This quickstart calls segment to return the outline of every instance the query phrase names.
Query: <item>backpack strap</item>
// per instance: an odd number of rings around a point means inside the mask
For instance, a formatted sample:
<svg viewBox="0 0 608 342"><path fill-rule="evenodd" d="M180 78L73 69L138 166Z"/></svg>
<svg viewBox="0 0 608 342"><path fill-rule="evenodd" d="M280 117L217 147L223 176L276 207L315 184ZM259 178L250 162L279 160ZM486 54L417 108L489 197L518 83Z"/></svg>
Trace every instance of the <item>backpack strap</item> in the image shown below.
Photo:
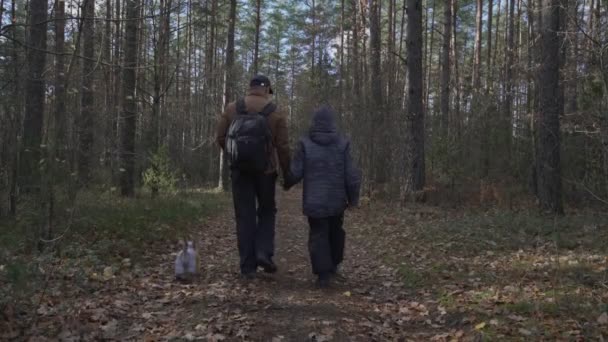
<svg viewBox="0 0 608 342"><path fill-rule="evenodd" d="M269 102L260 112L261 115L265 117L267 117L276 110L277 106L273 102Z"/></svg>
<svg viewBox="0 0 608 342"><path fill-rule="evenodd" d="M248 114L244 98L240 98L236 103L236 108L237 114Z"/></svg>

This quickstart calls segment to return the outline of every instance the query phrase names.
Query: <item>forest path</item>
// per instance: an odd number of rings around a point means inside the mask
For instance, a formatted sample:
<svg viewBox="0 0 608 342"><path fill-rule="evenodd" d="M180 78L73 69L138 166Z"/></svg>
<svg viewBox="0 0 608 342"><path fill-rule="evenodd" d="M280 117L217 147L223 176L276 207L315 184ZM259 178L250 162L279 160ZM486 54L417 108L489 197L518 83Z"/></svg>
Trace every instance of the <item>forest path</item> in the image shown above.
<svg viewBox="0 0 608 342"><path fill-rule="evenodd" d="M33 298L34 306L31 313L8 307L0 311L0 340L63 341L115 340L126 341L170 341L179 340L231 341L339 341L426 340L442 331L446 327L434 323L443 320L445 313L432 308L437 306L428 293L424 305L405 290L396 270L390 267L382 255L393 254L377 232L373 221L379 217L368 210L349 211L344 222L347 235L345 260L340 273L347 278L342 282L334 282L329 289L317 289L307 253L308 225L301 211L301 191L284 192L277 189L278 210L275 260L280 271L271 275L259 271L257 279L246 281L239 278L236 236L231 201L223 201L209 217L201 216L199 223L187 228L195 237L201 257L201 277L191 284L184 284L174 280L173 269L180 227L145 227L149 229L176 230L174 236L169 235L164 240L141 244L131 255L137 256L134 260L104 257L90 265L86 258L75 263L67 259L57 258L44 266L49 271L43 292ZM120 256L120 241L110 241L111 247ZM458 332L451 328L451 335Z"/></svg>
<svg viewBox="0 0 608 342"><path fill-rule="evenodd" d="M392 340L399 336L419 340L437 332L432 326L428 310L425 306L415 301L410 301L397 276L397 271L385 265L375 251L366 247L366 240L372 237L349 233L351 221L365 219L356 212L347 214L345 228L347 232L346 255L341 271L347 280L340 282L333 282L330 289L320 290L315 287L307 250L308 225L301 211L300 191L281 192L276 196L279 209L277 220L275 261L279 269L278 273L271 275L260 273L257 279L251 282L245 282L238 279L238 257L232 211L228 208L206 224L202 232L204 277L201 284L194 286L197 295L191 297L191 303L184 310L182 333L190 337L203 336L210 340L239 339L286 341L313 341ZM412 324L418 320L415 316L420 317L422 325Z"/></svg>
<svg viewBox="0 0 608 342"><path fill-rule="evenodd" d="M202 262L201 278L189 285L174 281L173 266L179 234L168 235L164 240L151 240L130 253L133 259L103 257L92 252L76 259L56 257L44 265L47 283L43 284L43 291L31 298L35 307L28 311L15 307L0 308L0 340L65 341L113 340L140 341L442 341L603 340L608 322L608 256L605 243L608 238L608 221L604 215L576 214L559 222L523 213L483 212L466 214L461 211L422 205L398 206L390 202L371 203L358 210L348 211L345 219L346 253L341 272L347 279L322 290L315 287L307 252L308 224L301 212L301 191L277 192L278 211L275 261L279 268L278 274L261 274L254 281L244 281L239 278L235 228L231 202L221 195L214 200L214 212L209 216L201 212L199 223L184 225L197 236ZM117 256L122 254L120 240L106 241ZM180 231L180 227L153 226L145 230ZM554 236L557 231L561 236L558 242Z"/></svg>

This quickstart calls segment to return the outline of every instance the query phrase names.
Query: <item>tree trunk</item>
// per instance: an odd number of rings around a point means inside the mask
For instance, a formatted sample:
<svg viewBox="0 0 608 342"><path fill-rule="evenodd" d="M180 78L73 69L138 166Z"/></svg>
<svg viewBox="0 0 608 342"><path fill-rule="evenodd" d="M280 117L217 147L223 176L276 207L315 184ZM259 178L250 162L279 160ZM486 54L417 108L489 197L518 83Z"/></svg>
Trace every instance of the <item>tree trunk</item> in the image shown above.
<svg viewBox="0 0 608 342"><path fill-rule="evenodd" d="M83 25L82 29L83 41L82 79L81 100L81 110L78 127L79 133L78 166L78 173L81 186L87 186L90 179L90 163L93 159L91 155L94 136L93 134L94 116L94 77L96 64L95 57L95 38L94 34L95 0L85 0L83 6Z"/></svg>
<svg viewBox="0 0 608 342"><path fill-rule="evenodd" d="M134 196L135 149L135 145L137 114L137 103L135 99L136 79L136 70L138 57L139 9L139 0L126 0L126 10L127 20L125 26L125 57L123 69L123 84L122 88L123 94L123 117L121 149L121 194L124 196Z"/></svg>
<svg viewBox="0 0 608 342"><path fill-rule="evenodd" d="M493 9L493 0L488 0L487 28L487 55L486 78L486 95L489 91L491 86L492 78L491 80L492 57L492 31Z"/></svg>
<svg viewBox="0 0 608 342"><path fill-rule="evenodd" d="M501 12L502 1L498 0L497 6L496 25L496 32L494 38L494 44L492 44L496 47L492 50L493 55L491 59L491 63L488 67L490 71L490 75L489 76L492 83L494 80L494 64L495 64L497 60L498 48L499 30L500 26ZM493 84L491 84L491 88L493 89Z"/></svg>
<svg viewBox="0 0 608 342"><path fill-rule="evenodd" d="M234 66L235 34L236 12L237 0L230 0L229 18L226 51L225 70L224 103L225 107L229 102L233 101L233 92L235 87L234 76ZM220 159L220 166L219 175L220 173L218 188L221 190L227 190L229 186L229 171L227 155L221 150Z"/></svg>
<svg viewBox="0 0 608 342"><path fill-rule="evenodd" d="M56 156L61 160L65 160L67 151L66 138L66 114L65 65L63 53L65 48L65 0L58 0L55 4L55 16L56 18L55 25L55 110L54 116L55 124L55 144Z"/></svg>
<svg viewBox="0 0 608 342"><path fill-rule="evenodd" d="M393 90L395 81L397 77L393 77L392 75L396 75L395 64L395 50L396 8L396 0L389 0L388 17L388 24L387 47L386 70L385 74L390 76L386 78L386 90L385 103L392 114L393 104ZM380 22L381 18L379 18Z"/></svg>
<svg viewBox="0 0 608 342"><path fill-rule="evenodd" d="M260 38L261 20L261 12L262 0L256 0L256 10L255 33L255 41L254 52L253 71L253 75L258 74L259 70L259 42ZM314 51L314 46L313 49Z"/></svg>
<svg viewBox="0 0 608 342"><path fill-rule="evenodd" d="M457 43L457 11L458 13L457 1L451 1L452 10L452 26L451 49L452 60L454 71L454 85L453 87L455 92L454 107L453 124L455 131L455 136L458 140L460 138L461 128L460 107L461 97L461 84L459 72L459 65ZM466 40L465 45L466 47Z"/></svg>
<svg viewBox="0 0 608 342"><path fill-rule="evenodd" d="M578 73L577 71L579 63L579 36L578 32L579 22L578 18L579 6L579 2L575 1L571 8L572 10L571 17L568 22L571 29L574 33L572 43L570 47L570 60L567 77L569 80L569 91L570 97L568 102L567 111L569 114L578 111L578 87L577 83Z"/></svg>
<svg viewBox="0 0 608 342"><path fill-rule="evenodd" d="M473 77L473 91L475 98L477 98L480 88L480 82L481 74L480 76L481 64L481 55L482 33L482 24L483 4L483 0L477 0L476 3L477 6L476 11L476 28L475 41L474 54ZM476 99L475 100L472 102L476 102Z"/></svg>
<svg viewBox="0 0 608 342"><path fill-rule="evenodd" d="M505 148L507 152L507 161L511 159L511 143L513 115L513 75L514 53L514 20L515 16L514 14L515 0L509 0L508 5L509 9L508 18L507 47L505 66L505 80L506 84L505 89L505 111L503 119L504 120Z"/></svg>
<svg viewBox="0 0 608 342"><path fill-rule="evenodd" d="M380 146L387 147L383 142L386 135L379 133L384 130L385 115L383 103L381 67L381 35L380 12L380 5L379 0L371 0L370 7L370 42L371 56L370 60L371 64L371 102L372 106L371 111L376 114L370 117L371 129L370 151L371 163L374 166L373 179L375 183L384 183L386 180L386 172L388 168L382 162L384 156L382 149L376 149Z"/></svg>
<svg viewBox="0 0 608 342"><path fill-rule="evenodd" d="M342 119L344 115L344 100L345 96L344 91L344 80L345 76L344 59L344 45L345 23L345 0L341 0L340 13L340 41L339 64L339 109L338 107L340 125L342 123Z"/></svg>
<svg viewBox="0 0 608 342"><path fill-rule="evenodd" d="M47 16L48 0L31 0L29 7L29 26L26 45L31 48L27 51L26 66L28 71L25 88L25 107L21 156L20 158L21 166L19 172L21 180L20 185L23 190L39 189L40 181L39 162L41 158L41 149L43 121L45 109L45 78L44 74L46 61L47 35Z"/></svg>
<svg viewBox="0 0 608 342"><path fill-rule="evenodd" d="M425 134L424 123L424 115L422 99L422 9L421 0L407 0L408 8L407 42L408 78L409 89L408 94L409 101L408 110L408 117L410 141L408 145L409 152L410 174L410 190L415 192L420 191L424 188L425 182L425 153L424 138Z"/></svg>
<svg viewBox="0 0 608 342"><path fill-rule="evenodd" d="M357 20L358 14L357 4L358 0L352 0L352 8L353 34L352 45L353 53L352 62L353 66L352 70L353 78L353 84L352 82L354 98L353 108L358 108L358 104L360 103L361 87L360 88L361 82L360 57L359 54L359 21Z"/></svg>
<svg viewBox="0 0 608 342"><path fill-rule="evenodd" d="M17 213L17 193L19 178L18 179L20 164L19 160L20 152L18 142L18 136L21 131L19 128L21 125L20 121L22 108L21 101L21 85L19 71L20 60L18 55L19 47L16 37L16 29L14 26L10 31L13 42L13 47L11 59L11 65L14 72L13 74L15 85L12 92L13 98L11 121L12 134L10 134L10 140L12 147L10 150L11 158L11 164L9 180L10 185L9 194L9 215L14 218ZM16 0L11 0L11 17L16 19Z"/></svg>
<svg viewBox="0 0 608 342"><path fill-rule="evenodd" d="M450 64L450 48L452 28L452 1L456 0L446 0L444 8L444 23L442 48L441 67L441 97L440 102L441 110L440 133L442 137L446 137L449 133L450 97L451 76L450 73L451 69Z"/></svg>
<svg viewBox="0 0 608 342"><path fill-rule="evenodd" d="M427 107L426 109L428 110L430 97L431 81L431 67L432 63L434 42L435 24L436 2L438 0L433 0L433 4L431 18L431 25L429 29L430 31L430 41L428 42L429 50L427 58L427 63L426 74L427 72L426 81L426 88L424 97L425 99L425 103ZM432 107L435 108L435 106Z"/></svg>
<svg viewBox="0 0 608 342"><path fill-rule="evenodd" d="M560 76L559 71L560 41L558 35L560 28L560 0L542 0L542 31L541 65L539 78L540 94L540 121L538 129L539 133L538 177L539 197L541 209L558 214L563 214L563 210L561 194L562 187L561 182L560 145L560 126L559 115L561 111L559 98Z"/></svg>

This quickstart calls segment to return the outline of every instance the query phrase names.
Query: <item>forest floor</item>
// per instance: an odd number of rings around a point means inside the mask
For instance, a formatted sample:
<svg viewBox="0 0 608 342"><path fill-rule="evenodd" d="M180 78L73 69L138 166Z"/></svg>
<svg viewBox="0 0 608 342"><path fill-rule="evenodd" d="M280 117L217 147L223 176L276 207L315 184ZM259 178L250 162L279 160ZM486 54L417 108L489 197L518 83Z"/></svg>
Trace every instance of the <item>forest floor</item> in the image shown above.
<svg viewBox="0 0 608 342"><path fill-rule="evenodd" d="M347 250L341 273L347 278L326 290L315 289L307 252L307 223L300 210L300 192L280 193L275 259L280 271L273 275L260 274L257 279L247 282L238 278L238 260L231 202L224 195L214 197L215 204L185 230L196 232L202 257L202 277L194 284L181 284L173 281L173 264L178 232L123 253L120 244L112 244L95 257L48 256L47 262L38 264L43 285L30 297L30 306L18 306L17 301L6 301L0 309L0 340L178 340L349 341L441 341L602 340L608 336L608 218L602 213L574 212L564 218L545 218L527 211L469 211L423 206L399 207L374 203L346 214ZM0 271L7 272L8 265L0 265ZM171 232L171 226L160 227Z"/></svg>

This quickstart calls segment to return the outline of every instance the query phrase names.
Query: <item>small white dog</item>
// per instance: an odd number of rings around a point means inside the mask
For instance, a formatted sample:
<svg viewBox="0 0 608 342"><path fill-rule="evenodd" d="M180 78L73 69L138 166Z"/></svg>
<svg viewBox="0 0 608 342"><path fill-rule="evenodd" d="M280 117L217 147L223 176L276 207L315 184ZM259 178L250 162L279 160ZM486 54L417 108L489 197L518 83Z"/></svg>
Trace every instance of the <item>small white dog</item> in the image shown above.
<svg viewBox="0 0 608 342"><path fill-rule="evenodd" d="M178 253L175 260L175 276L176 280L181 281L190 281L199 275L200 267L200 258L195 245L194 241L190 240L183 240L179 242L182 246L182 248Z"/></svg>

